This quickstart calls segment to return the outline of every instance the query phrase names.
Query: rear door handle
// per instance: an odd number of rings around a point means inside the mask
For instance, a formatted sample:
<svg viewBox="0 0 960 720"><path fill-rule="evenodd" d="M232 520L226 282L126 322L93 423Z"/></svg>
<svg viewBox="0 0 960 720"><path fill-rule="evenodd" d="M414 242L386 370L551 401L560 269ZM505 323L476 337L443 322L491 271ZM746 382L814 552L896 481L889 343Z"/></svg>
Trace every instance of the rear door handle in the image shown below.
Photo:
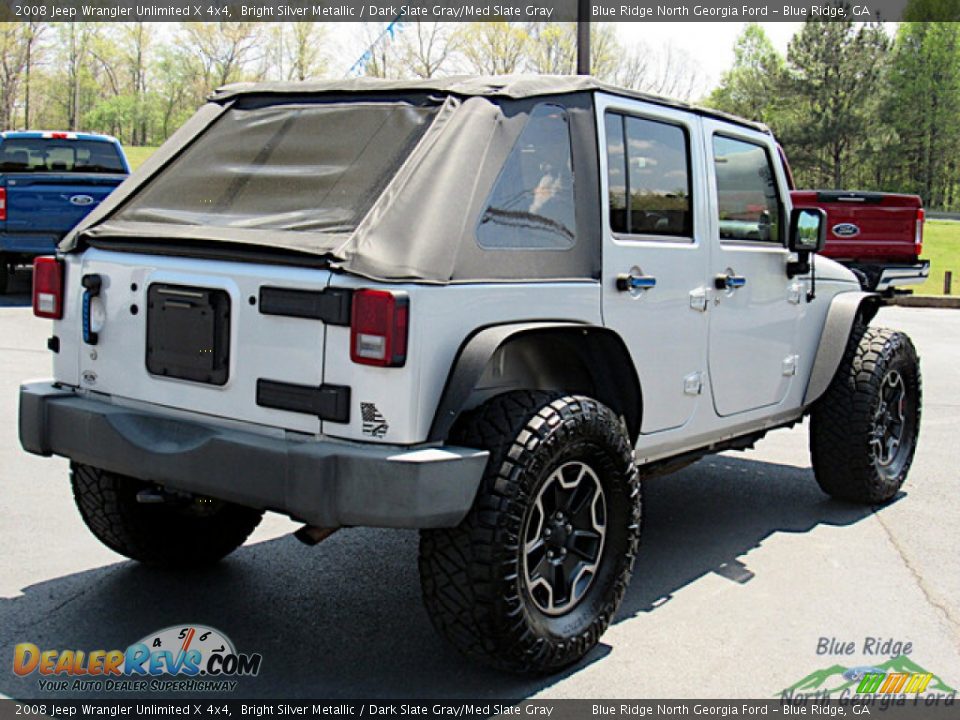
<svg viewBox="0 0 960 720"><path fill-rule="evenodd" d="M100 275L96 274L89 274L82 277L81 284L85 289L82 298L82 308L81 312L82 320L82 329L83 339L86 344L93 345L98 345L98 333L92 330L91 306L93 298L99 296L102 285L102 279Z"/></svg>
<svg viewBox="0 0 960 720"><path fill-rule="evenodd" d="M730 274L720 274L715 277L715 288L719 290L733 290L746 286L746 277Z"/></svg>
<svg viewBox="0 0 960 720"><path fill-rule="evenodd" d="M655 277L646 275L628 274L622 274L617 277L616 286L619 291L644 291L649 290L655 287L657 282Z"/></svg>

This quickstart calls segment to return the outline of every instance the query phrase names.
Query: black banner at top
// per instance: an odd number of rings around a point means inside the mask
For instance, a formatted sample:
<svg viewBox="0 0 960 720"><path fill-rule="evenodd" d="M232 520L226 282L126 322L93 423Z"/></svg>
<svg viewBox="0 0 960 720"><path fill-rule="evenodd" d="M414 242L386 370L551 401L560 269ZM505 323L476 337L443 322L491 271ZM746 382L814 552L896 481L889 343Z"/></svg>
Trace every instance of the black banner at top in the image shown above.
<svg viewBox="0 0 960 720"><path fill-rule="evenodd" d="M802 21L809 19L840 21L960 20L959 5L938 0L864 0L841 3L812 0L589 0L587 18L578 17L578 0L140 0L0 0L0 21L113 22L145 21L149 22L210 21L245 22L435 22L534 21L571 22L579 19L615 22L717 21L752 22Z"/></svg>

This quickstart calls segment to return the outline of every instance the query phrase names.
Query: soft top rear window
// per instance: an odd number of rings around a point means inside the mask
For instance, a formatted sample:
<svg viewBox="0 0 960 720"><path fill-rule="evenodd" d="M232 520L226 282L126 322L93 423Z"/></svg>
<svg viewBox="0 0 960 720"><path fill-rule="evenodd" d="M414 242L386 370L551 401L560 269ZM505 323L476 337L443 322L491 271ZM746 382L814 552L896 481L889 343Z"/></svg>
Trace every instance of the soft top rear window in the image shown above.
<svg viewBox="0 0 960 720"><path fill-rule="evenodd" d="M231 108L127 204L117 214L117 220L169 224L337 233L353 231L429 125L438 108L412 106L404 102L369 102L273 105L249 109Z"/></svg>
<svg viewBox="0 0 960 720"><path fill-rule="evenodd" d="M115 145L109 141L68 139L61 138L21 137L4 139L0 147L0 172L48 173L103 173L126 174L126 169Z"/></svg>

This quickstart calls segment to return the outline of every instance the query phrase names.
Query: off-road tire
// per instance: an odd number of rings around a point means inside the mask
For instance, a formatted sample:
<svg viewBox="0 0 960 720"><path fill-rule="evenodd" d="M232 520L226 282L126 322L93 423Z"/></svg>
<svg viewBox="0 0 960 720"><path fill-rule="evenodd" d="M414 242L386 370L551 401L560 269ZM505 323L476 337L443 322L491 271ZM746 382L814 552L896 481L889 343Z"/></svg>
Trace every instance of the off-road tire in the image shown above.
<svg viewBox="0 0 960 720"><path fill-rule="evenodd" d="M423 597L429 615L436 629L466 656L507 671L542 673L555 671L578 661L593 648L614 617L630 579L639 541L641 521L641 487L625 422L609 408L591 398L530 391L513 391L496 397L459 420L450 442L488 450L490 455L473 508L457 528L421 531L419 564ZM580 460L594 471L606 503L606 536L595 574L578 602L565 615L547 615L539 609L527 585L524 561L524 532L538 494L558 467Z"/></svg>
<svg viewBox="0 0 960 720"><path fill-rule="evenodd" d="M197 567L214 563L240 546L260 522L263 512L222 501L172 497L164 503L142 503L137 501L137 493L155 487L139 480L85 465L71 464L71 482L76 503L86 525L101 542L120 554L149 565L171 568Z"/></svg>
<svg viewBox="0 0 960 720"><path fill-rule="evenodd" d="M840 366L828 390L815 404L811 414L810 443L813 468L817 482L826 493L836 498L861 504L882 504L895 497L905 480L914 456L919 429L922 399L919 359L910 338L905 334L886 329L870 328L858 322L855 326ZM886 384L895 376L901 379L904 390L904 406L897 413L904 418L900 444L889 462L882 462L886 447L878 449L877 428L882 419L877 412Z"/></svg>

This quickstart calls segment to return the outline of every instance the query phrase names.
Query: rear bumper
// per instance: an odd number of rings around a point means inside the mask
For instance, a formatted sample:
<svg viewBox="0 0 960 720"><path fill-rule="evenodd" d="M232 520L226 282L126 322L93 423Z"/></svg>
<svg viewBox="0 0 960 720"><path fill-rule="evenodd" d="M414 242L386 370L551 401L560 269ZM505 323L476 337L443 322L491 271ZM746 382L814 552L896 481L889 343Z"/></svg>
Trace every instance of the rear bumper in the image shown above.
<svg viewBox="0 0 960 720"><path fill-rule="evenodd" d="M61 237L51 234L9 233L0 233L0 253L34 256L54 253Z"/></svg>
<svg viewBox="0 0 960 720"><path fill-rule="evenodd" d="M881 292L897 287L923 283L929 277L930 265L930 260L922 260L915 264L884 266L877 282L875 290Z"/></svg>
<svg viewBox="0 0 960 720"><path fill-rule="evenodd" d="M412 528L449 527L459 523L472 505L487 459L486 451L452 447L412 449L370 444L269 437L246 431L213 426L131 409L78 394L45 381L20 386L19 440L26 451L40 455L54 455L176 489L235 502L242 505L281 512L303 522L322 527L361 526Z"/></svg>
<svg viewBox="0 0 960 720"><path fill-rule="evenodd" d="M930 260L919 260L914 263L877 262L873 263L844 260L838 260L852 270L860 272L866 279L868 286L863 289L871 291L882 292L893 290L902 286L920 284L928 279L930 271Z"/></svg>

